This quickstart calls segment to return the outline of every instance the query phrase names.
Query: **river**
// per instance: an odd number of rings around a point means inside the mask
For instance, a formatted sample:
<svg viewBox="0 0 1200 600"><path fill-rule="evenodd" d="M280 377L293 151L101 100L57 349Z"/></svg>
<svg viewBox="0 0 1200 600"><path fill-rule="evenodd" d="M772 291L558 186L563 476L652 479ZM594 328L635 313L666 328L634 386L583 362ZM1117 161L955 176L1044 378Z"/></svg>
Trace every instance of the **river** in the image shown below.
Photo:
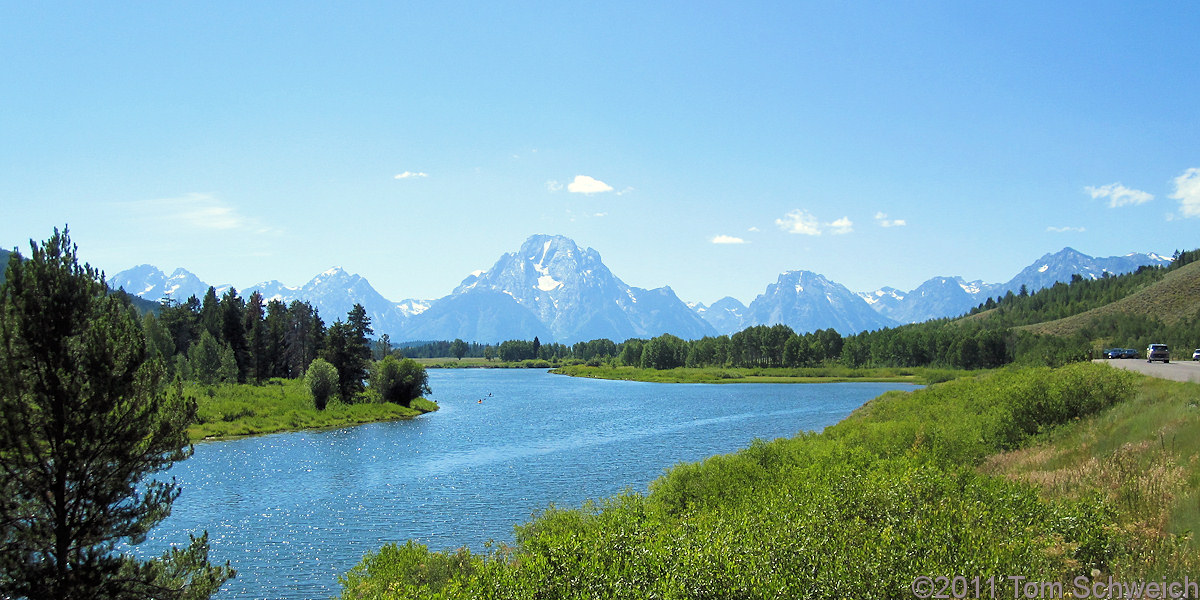
<svg viewBox="0 0 1200 600"><path fill-rule="evenodd" d="M866 401L890 389L914 389L913 385L880 383L798 384L662 384L570 378L533 370L430 370L430 383L441 410L410 420L323 431L307 431L197 444L194 456L170 470L183 489L171 516L152 532L138 554L159 554L168 543L185 543L188 535L209 531L212 562L231 561L238 574L216 597L221 600L261 598L322 599L338 595L337 577L358 563L363 554L388 542L414 539L436 550L466 546L480 552L489 540L512 543L514 526L551 504L572 507L628 489L641 492L669 466L743 448L755 438L774 439L834 424Z"/></svg>

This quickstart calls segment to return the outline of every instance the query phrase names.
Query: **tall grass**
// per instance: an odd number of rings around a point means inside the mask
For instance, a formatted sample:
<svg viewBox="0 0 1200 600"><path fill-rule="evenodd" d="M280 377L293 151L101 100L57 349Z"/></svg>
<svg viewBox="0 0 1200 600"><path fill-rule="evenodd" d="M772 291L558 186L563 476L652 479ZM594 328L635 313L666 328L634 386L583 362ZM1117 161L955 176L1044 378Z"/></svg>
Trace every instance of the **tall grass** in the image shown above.
<svg viewBox="0 0 1200 600"><path fill-rule="evenodd" d="M1121 575L1175 579L1200 572L1200 548L1195 535L1200 529L1200 385L1144 378L1132 400L1039 437L1038 445L993 455L984 462L981 471L1036 484L1046 498L1077 499L1098 494L1119 513L1115 524L1131 551L1114 564L1114 571Z"/></svg>
<svg viewBox="0 0 1200 600"><path fill-rule="evenodd" d="M516 530L516 544L475 555L467 551L433 552L417 544L391 545L369 555L342 579L344 598L909 598L915 576L1020 574L1036 581L1064 581L1095 570L1110 574L1137 551L1119 525L1121 507L1098 494L1050 498L1028 482L987 475L975 468L991 453L1025 446L1054 432L1057 425L1083 418L1129 398L1136 386L1136 376L1099 365L1084 364L1062 369L1008 370L941 384L911 393L888 393L825 432L754 444L740 452L676 466L652 484L648 494L627 493L574 509L551 508Z"/></svg>

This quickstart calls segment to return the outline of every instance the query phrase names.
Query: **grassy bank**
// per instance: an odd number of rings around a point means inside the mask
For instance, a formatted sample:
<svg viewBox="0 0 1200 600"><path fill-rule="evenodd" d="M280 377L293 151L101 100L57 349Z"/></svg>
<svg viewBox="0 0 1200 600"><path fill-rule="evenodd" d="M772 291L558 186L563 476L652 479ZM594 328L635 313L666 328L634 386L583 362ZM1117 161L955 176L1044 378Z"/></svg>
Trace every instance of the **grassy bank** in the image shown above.
<svg viewBox="0 0 1200 600"><path fill-rule="evenodd" d="M916 392L884 394L823 433L754 444L741 452L677 466L652 484L648 494L628 493L576 509L551 508L517 530L516 544L480 555L465 551L432 553L419 544L390 545L370 554L343 579L343 598L694 598L701 597L912 598L911 584L916 576L997 576L996 598L1015 594L1005 575L1022 575L1033 581L1071 582L1078 576L1154 580L1181 573L1195 574L1195 551L1181 534L1194 517L1199 432L1195 419L1198 386L1168 386L1102 365L1082 364L1059 369L1009 369L934 385ZM1039 483L1049 469L1075 469L1091 460L1125 465L1126 479L1112 491L1098 474L1118 468L1101 466L1081 474L1070 494ZM1166 476L1137 476L1145 469L1121 452L1126 442L1102 441L1117 430L1139 449L1159 433L1159 455L1138 458ZM1179 490L1148 512L1140 502L1165 487ZM1024 462L1022 453L1047 454L1046 463ZM1088 440L1091 454L1069 454L1069 449ZM1144 415L1150 407L1166 415L1160 420Z"/></svg>
<svg viewBox="0 0 1200 600"><path fill-rule="evenodd" d="M678 368L666 370L646 369L629 366L608 366L571 365L553 369L553 373L579 377L664 383L823 383L856 381L861 382L904 382L926 384L946 381L964 375L968 371L924 368L882 368L860 369L844 367L792 368Z"/></svg>
<svg viewBox="0 0 1200 600"><path fill-rule="evenodd" d="M468 358L458 359L451 357L441 358L419 358L413 359L426 368L495 368L499 369L530 368L548 369L558 366L563 363L543 360L506 361L490 360L482 358Z"/></svg>
<svg viewBox="0 0 1200 600"><path fill-rule="evenodd" d="M192 440L263 434L297 430L340 427L373 422L410 418L438 409L435 403L422 399L415 400L411 408L390 403L374 402L347 404L332 402L322 411L316 410L311 397L300 380L275 379L262 386L231 384L208 386L191 383L184 386L185 394L196 398L198 403L197 422L189 427L189 435Z"/></svg>

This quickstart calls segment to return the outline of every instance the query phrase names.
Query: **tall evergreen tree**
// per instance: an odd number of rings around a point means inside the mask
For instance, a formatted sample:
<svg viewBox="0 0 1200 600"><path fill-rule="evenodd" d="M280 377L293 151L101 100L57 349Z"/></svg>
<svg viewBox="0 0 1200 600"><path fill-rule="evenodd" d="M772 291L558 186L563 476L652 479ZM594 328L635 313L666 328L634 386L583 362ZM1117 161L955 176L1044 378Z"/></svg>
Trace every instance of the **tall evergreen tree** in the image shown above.
<svg viewBox="0 0 1200 600"><path fill-rule="evenodd" d="M200 313L200 327L209 332L212 336L218 340L223 340L223 323L220 302L214 287L210 286L206 292L201 304ZM199 339L199 332L197 332L196 339Z"/></svg>
<svg viewBox="0 0 1200 600"><path fill-rule="evenodd" d="M286 348L286 338L289 317L287 307L284 303L273 298L267 305L265 320L266 336L265 352L267 356L269 377L288 377L285 358Z"/></svg>
<svg viewBox="0 0 1200 600"><path fill-rule="evenodd" d="M270 370L271 362L267 352L268 337L265 322L263 299L262 294L256 290L251 295L245 307L243 328L245 332L246 338L249 367L249 373L247 379L256 383L260 383L270 377Z"/></svg>
<svg viewBox="0 0 1200 600"><path fill-rule="evenodd" d="M27 262L17 255L9 261L6 284L0 291L0 550L0 596L36 599L98 598L204 598L214 593L233 571L207 563L207 537L194 538L186 550L170 552L160 560L143 561L117 551L118 543L140 544L147 532L167 516L179 490L176 483L150 477L191 454L186 428L196 413L194 401L184 398L179 388L164 386L162 362L148 359L144 337L135 319L108 293L102 277L88 265L80 266L67 232L56 232L44 245L33 244Z"/></svg>
<svg viewBox="0 0 1200 600"><path fill-rule="evenodd" d="M251 372L251 360L244 321L245 317L245 303L238 294L236 288L230 287L222 298L220 304L220 312L222 320L222 334L221 339L228 344L233 351L238 370L236 379L240 383L244 383L249 379Z"/></svg>

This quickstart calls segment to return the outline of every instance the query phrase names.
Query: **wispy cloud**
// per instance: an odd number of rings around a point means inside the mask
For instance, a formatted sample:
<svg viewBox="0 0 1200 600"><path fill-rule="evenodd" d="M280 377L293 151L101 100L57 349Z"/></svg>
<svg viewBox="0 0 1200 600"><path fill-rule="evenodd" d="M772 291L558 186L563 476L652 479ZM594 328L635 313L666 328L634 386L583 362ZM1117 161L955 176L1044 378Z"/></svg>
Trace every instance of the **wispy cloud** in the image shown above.
<svg viewBox="0 0 1200 600"><path fill-rule="evenodd" d="M556 192L561 191L564 187L562 183L556 180L548 180L545 185L547 190L551 192Z"/></svg>
<svg viewBox="0 0 1200 600"><path fill-rule="evenodd" d="M752 226L747 229L748 232L760 232L759 228L755 226Z"/></svg>
<svg viewBox="0 0 1200 600"><path fill-rule="evenodd" d="M1086 229L1083 227L1073 227L1067 226L1061 227L1049 226L1045 231L1055 233L1080 232L1084 232Z"/></svg>
<svg viewBox="0 0 1200 600"><path fill-rule="evenodd" d="M841 235L851 233L853 230L853 222L847 217L843 217L827 225L830 227L832 235Z"/></svg>
<svg viewBox="0 0 1200 600"><path fill-rule="evenodd" d="M711 239L711 243L716 244L745 244L749 242L741 238L722 234L716 236Z"/></svg>
<svg viewBox="0 0 1200 600"><path fill-rule="evenodd" d="M1153 200L1153 195L1143 191L1125 187L1119 182L1097 187L1087 186L1083 189L1094 199L1108 198L1109 206L1114 208L1129 205L1139 205Z"/></svg>
<svg viewBox="0 0 1200 600"><path fill-rule="evenodd" d="M183 196L136 201L125 203L145 217L202 230L247 231L255 233L278 233L277 229L261 224L258 220L244 216L235 207L212 195L200 193L190 193Z"/></svg>
<svg viewBox="0 0 1200 600"><path fill-rule="evenodd" d="M614 190L611 186L604 182L587 175L577 175L571 183L567 185L568 191L574 193L590 194L608 192Z"/></svg>
<svg viewBox="0 0 1200 600"><path fill-rule="evenodd" d="M781 229L788 233L814 236L821 235L821 231L818 220L815 216L799 208L788 213L782 218L775 220L776 225Z"/></svg>
<svg viewBox="0 0 1200 600"><path fill-rule="evenodd" d="M1184 218L1200 217L1200 168L1189 168L1182 174L1174 179L1175 190L1169 197L1180 201L1180 213Z"/></svg>
<svg viewBox="0 0 1200 600"><path fill-rule="evenodd" d="M877 212L874 218L879 226L887 228L894 227L902 227L907 225L906 220L902 219L888 219L888 214L881 212Z"/></svg>
<svg viewBox="0 0 1200 600"><path fill-rule="evenodd" d="M394 179L401 180L413 178L426 178L430 175L424 172L413 172L407 170L394 176Z"/></svg>

